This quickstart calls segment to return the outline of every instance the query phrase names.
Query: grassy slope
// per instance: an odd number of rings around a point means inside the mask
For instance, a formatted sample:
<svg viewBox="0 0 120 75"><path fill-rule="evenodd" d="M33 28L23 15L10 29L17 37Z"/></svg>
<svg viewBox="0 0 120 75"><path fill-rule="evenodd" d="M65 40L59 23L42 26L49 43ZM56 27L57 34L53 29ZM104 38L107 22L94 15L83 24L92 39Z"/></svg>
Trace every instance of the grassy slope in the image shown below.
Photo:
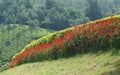
<svg viewBox="0 0 120 75"><path fill-rule="evenodd" d="M48 73L44 75L48 75L50 72L52 75L54 74L56 75L56 73L63 73L62 75L65 73L73 75L73 73L77 73L79 75L79 74L88 75L86 74L90 75L99 74L112 70L115 74L118 68L119 70L120 68L118 65L120 65L119 60L120 62L119 56L112 56L111 57L110 52L96 56L97 54L92 55L88 54L86 54L82 56L78 56L65 60L67 59L60 59L57 61L39 62L41 63L27 64L23 65L10 70L11 71L4 72L2 72L6 74L4 75L7 75L6 73L13 75L12 73L19 73L19 75L22 70L23 72L21 73L25 72L23 73L31 73L29 74L25 74L26 75L33 75L33 73L35 73L39 75L38 71L39 73L40 71L44 73ZM54 38L58 36L59 37L64 33L69 30L73 29L74 28L70 28L68 29L67 29L57 32L54 33L39 39L27 45L26 46L23 50L24 50L32 46L35 46L36 44L43 43L47 43L51 41L51 38ZM38 64L37 71L34 65ZM120 15L116 16L116 17L120 18ZM44 64L46 66L44 69ZM91 58L93 58L93 61L90 60L92 60ZM51 63L50 64L50 65L47 64ZM91 73L95 72L94 73L94 74ZM106 19L108 18L103 18ZM88 58L89 56L90 58ZM41 65L42 63L43 65ZM61 69L62 67L62 71ZM1 74L3 75L5 74ZM18 74L14 74L16 75ZM114 73L113 75L115 75ZM68 64L65 64L66 63ZM39 66L40 65L42 66ZM57 66L58 65L60 66ZM32 70L34 71L31 71ZM26 72L27 71L29 72Z"/></svg>
<svg viewBox="0 0 120 75"><path fill-rule="evenodd" d="M25 64L11 69L9 70L3 71L5 72L0 73L0 75L119 75L120 71L119 68L120 70L120 49L118 53L118 51L111 50L106 52L102 53L104 52L93 53L89 53L81 55L77 55L73 57L69 58L60 59L58 60L48 61L32 63Z"/></svg>

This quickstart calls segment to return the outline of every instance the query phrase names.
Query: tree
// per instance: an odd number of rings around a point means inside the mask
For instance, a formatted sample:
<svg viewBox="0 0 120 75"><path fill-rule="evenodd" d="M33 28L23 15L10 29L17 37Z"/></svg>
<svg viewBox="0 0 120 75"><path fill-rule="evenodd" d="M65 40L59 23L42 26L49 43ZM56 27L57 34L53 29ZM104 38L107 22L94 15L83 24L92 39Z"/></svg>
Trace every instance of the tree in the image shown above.
<svg viewBox="0 0 120 75"><path fill-rule="evenodd" d="M116 8L119 8L120 6L120 0L114 0L114 1Z"/></svg>
<svg viewBox="0 0 120 75"><path fill-rule="evenodd" d="M99 7L98 0L86 0L88 3L88 8L86 10L86 16L88 16L90 20L95 20L103 17L100 6Z"/></svg>
<svg viewBox="0 0 120 75"><path fill-rule="evenodd" d="M45 5L46 9L51 9L52 7L56 7L57 5L55 1L56 0L46 0Z"/></svg>

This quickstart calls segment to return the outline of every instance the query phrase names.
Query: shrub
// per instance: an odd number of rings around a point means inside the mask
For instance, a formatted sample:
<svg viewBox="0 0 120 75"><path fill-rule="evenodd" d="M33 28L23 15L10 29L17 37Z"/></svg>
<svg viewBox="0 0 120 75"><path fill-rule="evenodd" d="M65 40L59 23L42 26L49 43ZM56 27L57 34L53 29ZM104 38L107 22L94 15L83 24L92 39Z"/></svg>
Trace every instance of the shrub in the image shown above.
<svg viewBox="0 0 120 75"><path fill-rule="evenodd" d="M99 20L92 22L88 22L87 24L76 26L73 28L66 30L68 29L55 33L54 33L46 37L42 38L36 42L33 42L33 44L28 45L28 47L23 50L15 56L8 67L9 68L25 63L37 61L41 61L48 60L57 59L61 57L69 57L74 55L78 53L93 51L99 50L100 49L105 50L103 49L114 48L120 48L119 42L120 36L120 20L119 16L111 16L111 17ZM42 44L41 42L42 40ZM44 40L44 44L43 42Z"/></svg>

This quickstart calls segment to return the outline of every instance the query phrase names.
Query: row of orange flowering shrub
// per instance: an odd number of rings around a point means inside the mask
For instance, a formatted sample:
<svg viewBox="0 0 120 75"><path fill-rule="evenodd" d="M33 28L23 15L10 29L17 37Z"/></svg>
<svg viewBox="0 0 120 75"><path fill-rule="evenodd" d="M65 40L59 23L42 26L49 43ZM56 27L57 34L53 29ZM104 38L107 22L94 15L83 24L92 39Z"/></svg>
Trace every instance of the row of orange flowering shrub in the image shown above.
<svg viewBox="0 0 120 75"><path fill-rule="evenodd" d="M36 44L35 46L32 46L28 48L27 49L20 52L13 58L8 67L8 69L14 67L14 66L30 62L40 61L56 59L64 57L69 57L78 53L93 51L99 50L105 50L109 48L120 48L120 17L118 16L111 16L111 17L104 19L98 20L93 22L89 22L83 25L76 26L72 29L68 31L61 36L59 37L57 37L51 40L51 42L47 43Z"/></svg>

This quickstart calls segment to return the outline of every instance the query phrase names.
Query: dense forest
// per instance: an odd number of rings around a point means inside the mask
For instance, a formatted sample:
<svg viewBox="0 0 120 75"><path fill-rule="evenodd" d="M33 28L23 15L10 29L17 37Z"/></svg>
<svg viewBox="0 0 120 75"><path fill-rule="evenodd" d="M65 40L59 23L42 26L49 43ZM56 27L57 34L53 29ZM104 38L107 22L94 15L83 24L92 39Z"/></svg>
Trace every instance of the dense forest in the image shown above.
<svg viewBox="0 0 120 75"><path fill-rule="evenodd" d="M11 59L11 58L14 54L15 53L19 52L25 45L32 41L50 33L56 31L60 30L76 25L80 24L85 23L91 20L95 20L111 15L116 14L120 14L120 0L0 0L0 54L1 52L0 59L0 71L2 71L6 65ZM12 51L11 53L9 52ZM7 53L8 51L8 55Z"/></svg>
<svg viewBox="0 0 120 75"><path fill-rule="evenodd" d="M30 26L31 28L38 27L45 28L55 30L60 30L74 25L87 22L89 20L93 20L107 16L113 14L118 14L120 9L119 10L120 2L119 0L68 0L70 1L64 0L1 0L0 5L0 23L7 24L17 24L32 25Z"/></svg>

